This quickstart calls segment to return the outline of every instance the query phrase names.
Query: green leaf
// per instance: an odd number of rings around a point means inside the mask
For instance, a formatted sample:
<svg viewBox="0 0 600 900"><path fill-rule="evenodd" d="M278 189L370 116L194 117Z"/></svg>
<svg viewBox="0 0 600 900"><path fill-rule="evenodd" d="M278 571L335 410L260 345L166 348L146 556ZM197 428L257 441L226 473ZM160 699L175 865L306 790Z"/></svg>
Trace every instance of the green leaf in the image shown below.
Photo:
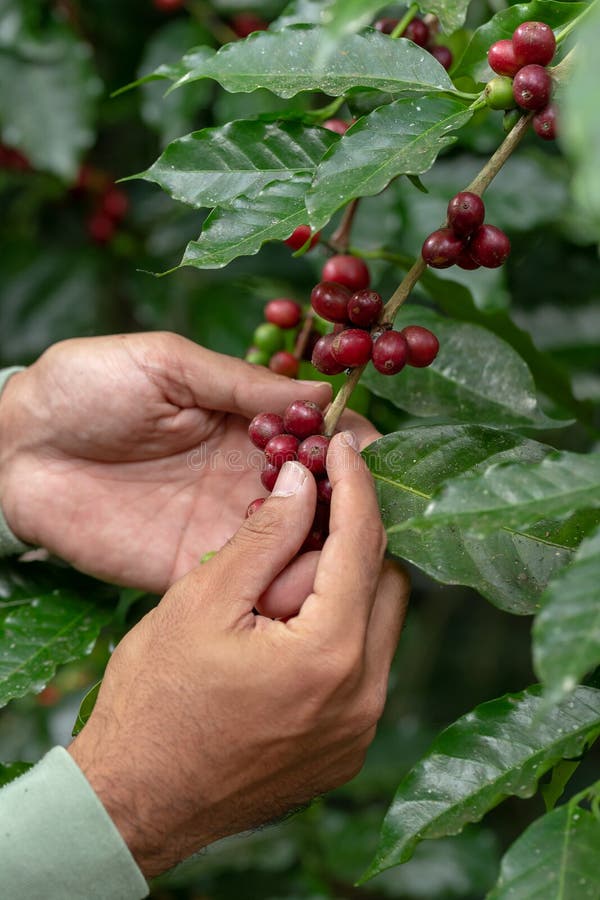
<svg viewBox="0 0 600 900"><path fill-rule="evenodd" d="M178 82L177 86L206 78L213 78L229 91L247 93L264 87L281 97L289 98L302 91L320 91L332 96L340 96L353 89L362 87L383 90L391 93L432 91L455 92L453 84L443 67L429 54L407 40L391 41L389 37L373 30L360 35L351 35L344 41L344 52L336 55L321 66L314 64L324 49L324 30L317 26L295 25L276 32L258 32L244 40L223 46L214 57L194 67Z"/></svg>
<svg viewBox="0 0 600 900"><path fill-rule="evenodd" d="M545 416L538 406L534 381L525 363L509 345L484 328L438 316L428 310L411 306L401 307L394 326L399 330L410 324L421 324L433 331L440 340L440 354L431 366L421 369L406 367L397 378L382 375L369 365L361 381L378 396L388 399L396 406L416 416L436 416L451 420L469 423L548 428L553 422Z"/></svg>
<svg viewBox="0 0 600 900"><path fill-rule="evenodd" d="M331 40L336 43L349 34L359 31L371 23L376 13L390 5L384 0L332 0L324 14L324 18Z"/></svg>
<svg viewBox="0 0 600 900"><path fill-rule="evenodd" d="M542 608L535 621L533 633L533 644L535 671L544 683L547 695L555 701L571 691L582 677L600 664L600 607L599 603L600 569L600 529L582 542L571 564L557 575L541 598Z"/></svg>
<svg viewBox="0 0 600 900"><path fill-rule="evenodd" d="M99 681L88 691L81 702L77 717L73 727L72 734L73 737L77 736L81 731L89 719L93 711L103 681Z"/></svg>
<svg viewBox="0 0 600 900"><path fill-rule="evenodd" d="M464 24L468 8L470 4L470 0L426 0L418 5L423 13L430 13L436 15L439 19L442 30L447 33L451 33L459 28Z"/></svg>
<svg viewBox="0 0 600 900"><path fill-rule="evenodd" d="M430 169L441 150L453 143L456 138L450 133L460 128L472 117L472 112L459 100L431 95L420 95L402 99L380 108L360 120L343 139L330 149L317 169L307 201L313 227L322 228L336 211L355 197L372 196L383 190L391 180L401 174L419 175Z"/></svg>
<svg viewBox="0 0 600 900"><path fill-rule="evenodd" d="M427 753L402 780L384 822L375 858L363 880L410 859L418 841L457 834L469 823L478 821L489 811L509 796L530 797L535 793L539 778L563 758L576 756L600 734L600 690L586 687L579 687L569 702L544 713L540 686L534 686L524 691L484 703L457 721L439 735Z"/></svg>
<svg viewBox="0 0 600 900"><path fill-rule="evenodd" d="M545 518L566 515L578 509L594 507L600 504L600 453L578 454L567 452L554 452L538 462L503 462L493 463L480 472L460 476L448 481L434 497L423 517L413 520L408 527L425 529L443 524L454 524L475 531L479 536L499 527L524 527Z"/></svg>
<svg viewBox="0 0 600 900"><path fill-rule="evenodd" d="M496 886L487 896L488 900L557 900L599 900L600 888L598 881L598 850L600 846L600 821L590 812L575 804L569 803L538 819L526 830L508 850L502 861L499 881Z"/></svg>
<svg viewBox="0 0 600 900"><path fill-rule="evenodd" d="M559 0L531 0L531 2L514 5L497 13L483 25L476 30L460 61L453 70L453 77L469 76L479 83L487 82L494 74L487 62L487 53L492 43L502 39L509 39L518 25L527 20L543 21L554 29L567 24L579 16L588 4L580 2L559 2Z"/></svg>
<svg viewBox="0 0 600 900"><path fill-rule="evenodd" d="M305 193L310 182L310 176L299 176L292 181L276 182L266 187L263 191L253 198L240 197L232 201L228 209L215 209L206 220L199 239L189 243L180 265L211 269L224 267L237 257L255 255L268 240L285 240L299 225L306 224L308 217L304 202Z"/></svg>
<svg viewBox="0 0 600 900"><path fill-rule="evenodd" d="M22 775L32 767L33 763L23 762L14 762L12 763L0 763L0 788Z"/></svg>
<svg viewBox="0 0 600 900"><path fill-rule="evenodd" d="M321 128L310 128L295 122L272 124L259 121L236 121L222 127L206 129L193 133L171 143L157 161L144 173L137 177L157 183L175 199L195 207L226 207L239 197L253 197L273 182L298 179L312 174L328 148L340 140L339 136Z"/></svg>
<svg viewBox="0 0 600 900"><path fill-rule="evenodd" d="M0 709L13 699L31 692L40 692L52 677L59 665L88 655L92 650L100 630L111 618L111 611L98 602L106 596L106 590L88 579L84 579L58 567L29 564L14 565L2 564L0 568Z"/></svg>
<svg viewBox="0 0 600 900"><path fill-rule="evenodd" d="M288 26L298 24L313 24L317 25L324 24L325 13L328 4L322 0L293 0L285 9L279 17L270 23L269 28L270 31L277 31Z"/></svg>
<svg viewBox="0 0 600 900"><path fill-rule="evenodd" d="M185 77L189 71L201 66L213 57L216 51L209 46L201 45L191 49L183 55L181 59L172 63L164 63L115 91L114 96L118 95L134 88L149 84L156 81L166 80L174 83Z"/></svg>
<svg viewBox="0 0 600 900"><path fill-rule="evenodd" d="M539 596L557 571L569 561L582 538L600 524L600 513L580 513L563 523L549 521L527 530L501 529L480 539L457 527L445 526L426 531L399 531L399 525L412 517L422 515L435 491L449 478L465 472L476 473L492 463L504 460L541 460L552 449L509 432L485 427L484 426L427 426L407 429L387 436L372 444L363 454L374 477L384 524L388 532L389 550L396 557L410 561L440 582L472 586L499 608L521 615L534 612L539 605Z"/></svg>

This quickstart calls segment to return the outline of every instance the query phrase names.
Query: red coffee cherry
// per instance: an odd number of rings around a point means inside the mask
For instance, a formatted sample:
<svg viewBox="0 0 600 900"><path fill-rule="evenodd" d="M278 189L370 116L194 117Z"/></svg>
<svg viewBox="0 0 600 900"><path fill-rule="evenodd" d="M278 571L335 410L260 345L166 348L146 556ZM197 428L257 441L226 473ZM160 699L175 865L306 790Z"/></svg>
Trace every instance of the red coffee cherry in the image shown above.
<svg viewBox="0 0 600 900"><path fill-rule="evenodd" d="M535 114L533 118L533 126L537 135L543 139L549 141L555 140L557 135L557 124L556 120L557 114L557 110L555 104L551 103L549 105Z"/></svg>
<svg viewBox="0 0 600 900"><path fill-rule="evenodd" d="M297 457L299 462L303 464L313 475L318 476L322 475L326 473L326 460L330 439L322 435L314 435L305 439L298 448Z"/></svg>
<svg viewBox="0 0 600 900"><path fill-rule="evenodd" d="M439 351L439 342L436 336L428 329L417 325L405 327L401 333L407 343L408 355L407 361L410 366L419 368L429 366L435 359Z"/></svg>
<svg viewBox="0 0 600 900"><path fill-rule="evenodd" d="M269 362L269 369L276 374L291 378L296 378L299 368L299 362L291 352L285 351L279 351L272 356Z"/></svg>
<svg viewBox="0 0 600 900"><path fill-rule="evenodd" d="M548 65L553 59L556 49L556 40L553 30L545 23L534 21L527 21L517 27L513 34L512 41L516 61L522 66L533 64L544 66Z"/></svg>
<svg viewBox="0 0 600 900"><path fill-rule="evenodd" d="M296 251L300 250L307 242L311 236L311 228L307 225L301 225L296 228L289 238L284 241L285 244L293 250ZM320 232L316 232L312 237L309 250L320 240Z"/></svg>
<svg viewBox="0 0 600 900"><path fill-rule="evenodd" d="M513 81L513 95L516 102L520 107L529 110L540 110L547 106L551 98L553 85L552 80L547 70L540 65L532 64L520 69Z"/></svg>
<svg viewBox="0 0 600 900"><path fill-rule="evenodd" d="M251 34L258 31L263 31L268 29L268 23L258 16L252 13L241 13L232 16L230 24L232 29L239 38L246 38Z"/></svg>
<svg viewBox="0 0 600 900"><path fill-rule="evenodd" d="M283 418L279 415L272 413L261 413L254 417L249 426L248 431L248 435L252 443L262 451L271 439L279 435L283 434L285 430Z"/></svg>
<svg viewBox="0 0 600 900"><path fill-rule="evenodd" d="M348 302L347 312L348 318L353 324L362 328L369 328L377 322L380 316L384 306L383 301L380 295L374 291L370 290L364 290L354 293Z"/></svg>
<svg viewBox="0 0 600 900"><path fill-rule="evenodd" d="M332 353L337 362L345 368L354 368L364 365L371 359L373 343L372 339L369 333L361 329L349 328L334 337L332 344Z"/></svg>
<svg viewBox="0 0 600 900"><path fill-rule="evenodd" d="M434 58L448 71L451 67L453 62L453 55L449 47L442 45L436 45L429 48L429 51Z"/></svg>
<svg viewBox="0 0 600 900"><path fill-rule="evenodd" d="M290 434L281 434L271 439L266 446L264 451L267 462L280 469L287 461L295 460L299 443L298 439L294 436Z"/></svg>
<svg viewBox="0 0 600 900"><path fill-rule="evenodd" d="M468 245L458 258L456 262L457 266L465 270L475 270L480 268L480 264L473 259L470 252L470 248Z"/></svg>
<svg viewBox="0 0 600 900"><path fill-rule="evenodd" d="M285 431L302 440L309 437L321 434L324 426L324 418L323 413L316 403L309 401L295 401L287 407L284 413L283 419Z"/></svg>
<svg viewBox="0 0 600 900"><path fill-rule="evenodd" d="M483 224L485 216L485 207L482 198L474 193L467 191L459 193L452 198L448 206L448 224L457 237L468 237Z"/></svg>
<svg viewBox="0 0 600 900"><path fill-rule="evenodd" d="M259 498L251 502L247 509L246 514L246 518L248 518L258 511L265 501L265 498Z"/></svg>
<svg viewBox="0 0 600 900"><path fill-rule="evenodd" d="M491 45L488 52L488 62L493 71L500 75L512 77L516 74L521 66L516 59L512 40L508 39L498 41Z"/></svg>
<svg viewBox="0 0 600 900"><path fill-rule="evenodd" d="M314 287L311 294L311 305L317 314L328 321L336 323L345 323L347 320L347 311L348 303L352 295L349 289L340 284L330 281L323 281Z"/></svg>
<svg viewBox="0 0 600 900"><path fill-rule="evenodd" d="M167 13L171 13L183 8L184 4L184 0L153 0L154 7L161 12Z"/></svg>
<svg viewBox="0 0 600 900"><path fill-rule="evenodd" d="M89 219L87 225L88 233L94 242L101 245L109 242L114 235L117 229L114 220L101 211L93 214Z"/></svg>
<svg viewBox="0 0 600 900"><path fill-rule="evenodd" d="M104 195L101 199L100 206L100 211L116 222L120 222L125 216L129 208L129 199L127 194L122 190L116 187L111 187Z"/></svg>
<svg viewBox="0 0 600 900"><path fill-rule="evenodd" d="M387 375L393 375L398 373L403 369L407 362L408 358L408 346L406 340L402 334L396 331L390 330L382 333L374 342L372 358L374 367L382 374Z"/></svg>
<svg viewBox="0 0 600 900"><path fill-rule="evenodd" d="M339 374L343 372L345 367L339 364L335 358L332 351L332 345L335 337L332 333L319 338L313 350L312 359L312 365L321 373L331 376Z"/></svg>
<svg viewBox="0 0 600 900"><path fill-rule="evenodd" d="M267 321L283 329L288 329L295 328L299 323L302 317L302 307L296 301L285 298L278 298L268 302L265 308L264 314Z"/></svg>
<svg viewBox="0 0 600 900"><path fill-rule="evenodd" d="M410 40L414 43L422 47L426 47L430 39L430 32L426 23L421 18L414 18L403 32L402 37Z"/></svg>
<svg viewBox="0 0 600 900"><path fill-rule="evenodd" d="M348 122L338 118L332 118L323 122L322 127L333 132L343 136L354 122Z"/></svg>
<svg viewBox="0 0 600 900"><path fill-rule="evenodd" d="M318 480L317 481L317 501L324 504L330 504L332 496L332 486L329 478L323 478Z"/></svg>
<svg viewBox="0 0 600 900"><path fill-rule="evenodd" d="M311 330L309 334L307 342L303 352L302 359L309 362L311 361L313 352L316 345L321 336L319 332L315 330Z"/></svg>
<svg viewBox="0 0 600 900"><path fill-rule="evenodd" d="M399 19L391 18L383 18L375 22L373 26L376 30L382 33L387 34L391 34L399 23Z"/></svg>
<svg viewBox="0 0 600 900"><path fill-rule="evenodd" d="M265 463L265 466L261 473L261 482L264 488L269 492L273 490L279 474L280 468L269 463Z"/></svg>
<svg viewBox="0 0 600 900"><path fill-rule="evenodd" d="M447 268L455 264L464 249L464 241L455 235L451 228L443 228L433 232L425 241L422 248L422 255L425 262L430 266L434 268Z"/></svg>
<svg viewBox="0 0 600 900"><path fill-rule="evenodd" d="M310 531L301 549L301 552L305 552L318 551L322 550L328 537L328 533L320 523L313 523Z"/></svg>
<svg viewBox="0 0 600 900"><path fill-rule="evenodd" d="M509 238L504 232L492 225L482 225L474 235L469 246L471 255L476 262L487 268L496 268L502 265L509 256L511 247Z"/></svg>
<svg viewBox="0 0 600 900"><path fill-rule="evenodd" d="M330 258L325 265L322 274L322 280L342 284L354 292L368 288L370 284L370 275L368 267L362 259L349 255L338 255Z"/></svg>

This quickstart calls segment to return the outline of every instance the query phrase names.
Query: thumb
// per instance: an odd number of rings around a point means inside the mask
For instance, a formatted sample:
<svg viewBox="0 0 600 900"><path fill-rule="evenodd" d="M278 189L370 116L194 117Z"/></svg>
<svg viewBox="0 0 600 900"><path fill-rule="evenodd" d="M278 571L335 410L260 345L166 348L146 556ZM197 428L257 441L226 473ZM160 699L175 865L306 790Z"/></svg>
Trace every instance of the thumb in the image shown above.
<svg viewBox="0 0 600 900"><path fill-rule="evenodd" d="M310 472L298 462L285 462L271 495L255 514L249 517L226 545L203 568L203 574L211 579L213 590L207 594L219 602L228 602L239 613L247 614L256 606L260 597L282 570L294 559L305 540L314 518L316 503L316 483Z"/></svg>

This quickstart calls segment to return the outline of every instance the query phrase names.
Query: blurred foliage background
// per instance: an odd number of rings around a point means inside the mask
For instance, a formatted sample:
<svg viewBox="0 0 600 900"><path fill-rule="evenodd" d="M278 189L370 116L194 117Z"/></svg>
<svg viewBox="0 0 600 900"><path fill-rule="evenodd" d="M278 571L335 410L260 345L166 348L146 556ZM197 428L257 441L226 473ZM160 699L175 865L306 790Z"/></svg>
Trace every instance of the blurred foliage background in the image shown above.
<svg viewBox="0 0 600 900"><path fill-rule="evenodd" d="M212 83L195 83L165 98L161 81L112 98L111 93L162 63L177 60L190 46L232 38L232 16L250 10L269 20L285 3L192 0L173 13L151 0L0 0L0 120L3 146L0 155L0 365L28 364L52 343L70 337L150 329L172 329L221 352L243 356L267 299L288 295L306 303L324 260L319 249L297 260L284 245L269 245L255 258L240 260L221 271L182 270L163 279L150 276L177 263L183 246L200 232L203 215L177 205L151 185L136 180L122 185L106 222L106 197L115 181L147 168L171 138L200 127L248 117L284 103L269 95L230 95ZM151 897L262 900L373 897L439 900L482 897L495 881L501 853L542 809L540 800L509 800L459 837L421 844L409 865L389 871L358 891L352 884L370 861L380 824L400 778L443 727L480 702L531 683L528 618L509 617L464 588L441 587L415 571L412 607L391 680L389 706L363 773L354 782L287 820L257 833L223 842L156 883ZM489 318L506 310L572 379L575 393L589 411L600 396L600 307L597 302L600 269L597 248L570 204L570 171L558 149L531 138L499 176L487 199L491 221L508 232L515 248L506 268L441 275L468 282L480 312ZM430 194L418 193L405 179L397 180L383 196L362 201L352 242L364 248L392 247L396 253L414 255L426 234L437 226L448 198L467 183L503 137L500 117L483 112L461 133L460 140L423 179ZM36 759L55 743L66 743L83 693L99 677L119 632L141 616L153 599L123 590L119 619L86 662L64 667L42 694L16 702L0 713L0 759ZM358 405L386 432L411 420L380 399L361 397ZM583 426L540 437L565 449L589 450L594 440ZM387 262L373 264L374 283L384 295L396 286L399 274ZM467 24L470 29L507 3L475 0ZM594 760L590 756L573 781L572 791L587 783ZM321 99L303 96L293 102L310 105ZM452 40L456 52L466 37L460 32Z"/></svg>

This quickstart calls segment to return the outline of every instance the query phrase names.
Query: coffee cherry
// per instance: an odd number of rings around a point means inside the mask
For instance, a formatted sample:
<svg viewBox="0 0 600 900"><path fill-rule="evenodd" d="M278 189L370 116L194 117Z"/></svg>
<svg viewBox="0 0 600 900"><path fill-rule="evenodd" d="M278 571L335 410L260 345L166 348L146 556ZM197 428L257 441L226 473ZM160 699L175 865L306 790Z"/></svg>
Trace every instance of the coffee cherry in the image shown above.
<svg viewBox="0 0 600 900"><path fill-rule="evenodd" d="M285 431L301 440L313 436L321 434L324 426L324 417L321 409L313 401L295 401L287 407L284 413L283 419Z"/></svg>
<svg viewBox="0 0 600 900"><path fill-rule="evenodd" d="M319 332L315 330L311 330L309 334L303 353L302 359L309 362L313 359L312 358L313 352L315 347L321 336Z"/></svg>
<svg viewBox="0 0 600 900"><path fill-rule="evenodd" d="M515 98L513 94L513 80L505 76L496 76L488 82L484 91L484 98L486 103L491 109L498 110L508 109L514 106L515 102Z"/></svg>
<svg viewBox="0 0 600 900"><path fill-rule="evenodd" d="M270 370L277 374L290 378L296 378L298 373L299 367L298 361L292 353L287 351L279 351L272 356L268 364Z"/></svg>
<svg viewBox="0 0 600 900"><path fill-rule="evenodd" d="M511 247L509 238L504 232L492 225L482 225L474 235L471 241L469 249L474 260L486 268L496 268L502 265L509 256Z"/></svg>
<svg viewBox="0 0 600 900"><path fill-rule="evenodd" d="M285 339L283 332L278 326L270 323L262 323L255 331L253 337L253 345L266 353L272 354L283 348Z"/></svg>
<svg viewBox="0 0 600 900"><path fill-rule="evenodd" d="M343 136L351 126L353 122L348 122L338 118L332 118L323 122L322 127L333 132Z"/></svg>
<svg viewBox="0 0 600 900"><path fill-rule="evenodd" d="M307 225L301 225L296 228L289 238L284 241L284 243L293 250L297 251L304 247L311 236L311 228ZM312 237L309 249L310 249L320 240L320 232L316 232Z"/></svg>
<svg viewBox="0 0 600 900"><path fill-rule="evenodd" d="M372 353L373 342L369 333L361 329L350 328L333 337L332 352L337 362L345 368L354 368L364 365L370 360Z"/></svg>
<svg viewBox="0 0 600 900"><path fill-rule="evenodd" d="M374 342L372 358L374 367L381 373L385 375L392 375L396 374L402 370L406 364L408 357L408 345L403 335L396 331L390 330L382 333Z"/></svg>
<svg viewBox="0 0 600 900"><path fill-rule="evenodd" d="M281 434L272 438L267 444L264 450L267 461L272 465L280 469L287 461L295 460L299 443L298 439L294 436L290 434Z"/></svg>
<svg viewBox="0 0 600 900"><path fill-rule="evenodd" d="M288 329L295 328L300 322L302 315L302 308L296 301L285 298L279 298L271 301L266 305L264 313L266 321L284 329Z"/></svg>
<svg viewBox="0 0 600 900"><path fill-rule="evenodd" d="M93 214L88 221L87 226L88 233L94 242L100 245L108 243L113 237L116 231L116 225L113 219L104 213L100 211Z"/></svg>
<svg viewBox="0 0 600 900"><path fill-rule="evenodd" d="M349 289L341 284L325 280L314 287L311 296L311 304L315 312L325 320L338 323L347 321L347 313L348 303L352 295Z"/></svg>
<svg viewBox="0 0 600 900"><path fill-rule="evenodd" d="M280 467L265 462L265 466L261 473L261 482L264 488L269 492L274 489L279 473Z"/></svg>
<svg viewBox="0 0 600 900"><path fill-rule="evenodd" d="M434 58L448 71L451 67L453 62L453 55L449 47L442 45L436 45L429 48L429 51Z"/></svg>
<svg viewBox="0 0 600 900"><path fill-rule="evenodd" d="M310 531L301 549L301 552L319 551L323 549L328 535L327 531L318 523L313 523Z"/></svg>
<svg viewBox="0 0 600 900"><path fill-rule="evenodd" d="M326 460L330 439L322 435L314 435L305 439L298 448L297 455L298 461L304 465L313 475L318 476L326 473Z"/></svg>
<svg viewBox="0 0 600 900"><path fill-rule="evenodd" d="M369 328L377 322L380 316L384 306L383 301L380 295L374 291L370 290L363 290L353 294L348 303L348 318L353 324L362 328Z"/></svg>
<svg viewBox="0 0 600 900"><path fill-rule="evenodd" d="M516 61L513 43L509 38L504 40L500 40L491 45L488 52L488 62L493 71L499 75L513 77L519 69L521 65Z"/></svg>
<svg viewBox="0 0 600 900"><path fill-rule="evenodd" d="M470 252L470 247L467 245L456 261L456 265L464 270L475 270L480 268L480 264L473 259Z"/></svg>
<svg viewBox="0 0 600 900"><path fill-rule="evenodd" d="M408 354L407 361L410 366L419 368L429 366L435 359L439 351L439 342L436 336L428 329L417 325L412 326L408 326L402 330L401 334L406 341Z"/></svg>
<svg viewBox="0 0 600 900"><path fill-rule="evenodd" d="M503 129L506 134L510 133L520 119L522 115L522 111L518 109L506 110L503 117Z"/></svg>
<svg viewBox="0 0 600 900"><path fill-rule="evenodd" d="M403 32L402 37L405 38L422 47L426 47L430 39L430 32L428 27L422 19L418 18L414 18L409 24Z"/></svg>
<svg viewBox="0 0 600 900"><path fill-rule="evenodd" d="M399 23L399 19L391 18L383 18L375 22L373 26L376 30L382 33L387 34L391 34Z"/></svg>
<svg viewBox="0 0 600 900"><path fill-rule="evenodd" d="M519 106L528 110L540 110L547 106L552 94L552 80L547 70L540 65L532 64L520 69L514 79L513 86L514 99Z"/></svg>
<svg viewBox="0 0 600 900"><path fill-rule="evenodd" d="M248 429L248 435L253 444L260 449L264 449L271 439L284 433L285 430L283 417L273 413L260 413L252 419Z"/></svg>
<svg viewBox="0 0 600 900"><path fill-rule="evenodd" d="M533 21L528 21L519 25L513 33L512 42L515 57L520 66L526 66L532 64L537 64L541 66L547 66L553 59L556 49L556 40L553 30L545 23Z"/></svg>
<svg viewBox="0 0 600 900"><path fill-rule="evenodd" d="M533 126L537 135L543 139L548 141L555 140L557 135L557 124L556 120L557 112L556 107L552 102L549 105L535 114L533 118Z"/></svg>
<svg viewBox="0 0 600 900"><path fill-rule="evenodd" d="M472 192L466 191L459 193L452 198L448 206L448 224L457 237L468 237L483 224L485 216L485 206L480 196Z"/></svg>
<svg viewBox="0 0 600 900"><path fill-rule="evenodd" d="M251 502L247 509L246 514L246 518L248 518L258 511L265 501L265 498L259 498Z"/></svg>
<svg viewBox="0 0 600 900"><path fill-rule="evenodd" d="M167 13L171 13L176 11L180 9L184 6L184 0L153 0L154 7L161 12Z"/></svg>
<svg viewBox="0 0 600 900"><path fill-rule="evenodd" d="M264 352L256 347L250 347L245 356L245 361L256 365L269 366L270 354Z"/></svg>
<svg viewBox="0 0 600 900"><path fill-rule="evenodd" d="M335 335L329 334L319 338L314 348L311 361L313 366L321 373L332 376L342 373L345 367L339 364L333 355L332 349L332 345Z"/></svg>
<svg viewBox="0 0 600 900"><path fill-rule="evenodd" d="M268 23L258 16L252 13L240 13L231 17L231 25L232 29L239 38L245 38L251 34L258 31L263 31L268 29Z"/></svg>
<svg viewBox="0 0 600 900"><path fill-rule="evenodd" d="M127 194L122 190L116 187L111 187L104 195L101 200L100 206L101 212L117 223L121 221L125 216L129 207L129 199Z"/></svg>
<svg viewBox="0 0 600 900"><path fill-rule="evenodd" d="M349 255L338 255L330 258L325 265L322 274L322 280L341 284L349 288L353 292L368 288L370 284L370 275L368 267L363 260Z"/></svg>
<svg viewBox="0 0 600 900"><path fill-rule="evenodd" d="M434 268L447 268L455 264L457 260L464 248L464 241L456 236L451 228L442 228L432 233L425 241L422 248L422 255L425 262L430 266Z"/></svg>
<svg viewBox="0 0 600 900"><path fill-rule="evenodd" d="M332 486L329 478L325 478L317 480L317 501L324 504L330 504L332 496Z"/></svg>

